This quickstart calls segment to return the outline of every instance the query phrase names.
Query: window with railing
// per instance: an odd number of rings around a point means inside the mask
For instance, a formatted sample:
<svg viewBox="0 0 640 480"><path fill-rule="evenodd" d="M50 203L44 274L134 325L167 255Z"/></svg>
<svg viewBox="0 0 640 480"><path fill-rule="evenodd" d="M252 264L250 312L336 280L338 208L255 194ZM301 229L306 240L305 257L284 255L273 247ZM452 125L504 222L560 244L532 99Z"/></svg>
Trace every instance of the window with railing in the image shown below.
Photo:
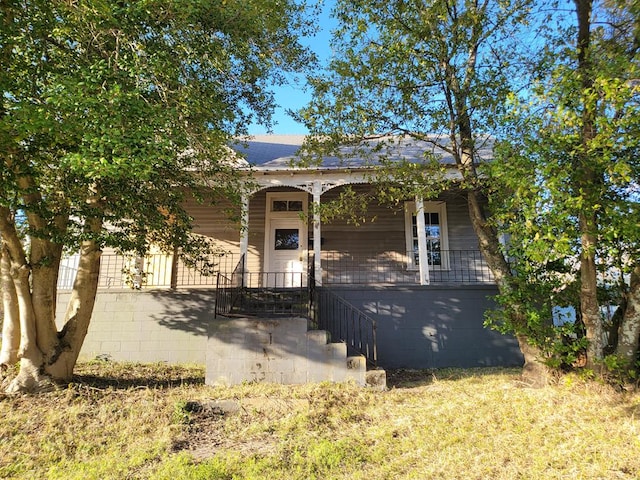
<svg viewBox="0 0 640 480"><path fill-rule="evenodd" d="M429 266L439 269L444 269L449 268L447 255L448 247L447 219L446 214L446 204L443 202L423 202L425 226L427 257ZM415 202L405 202L405 233L408 256L408 269L413 270L418 269L420 260L419 255L418 222Z"/></svg>

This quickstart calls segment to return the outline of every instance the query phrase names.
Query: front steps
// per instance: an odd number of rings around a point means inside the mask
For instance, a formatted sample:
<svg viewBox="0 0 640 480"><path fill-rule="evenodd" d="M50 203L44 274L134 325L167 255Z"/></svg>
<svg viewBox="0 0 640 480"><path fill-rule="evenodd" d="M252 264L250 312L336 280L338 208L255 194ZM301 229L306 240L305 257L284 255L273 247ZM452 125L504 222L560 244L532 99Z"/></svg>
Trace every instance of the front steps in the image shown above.
<svg viewBox="0 0 640 480"><path fill-rule="evenodd" d="M322 330L308 330L308 320L302 317L284 318L236 318L220 317L209 324L206 359L206 375L205 380L208 385L234 385L246 382L265 382L283 384L301 384L327 381L334 382L352 381L363 386L367 384L366 362L364 356L347 356L347 348L345 343L329 343L329 334ZM380 381L380 373L376 377Z"/></svg>

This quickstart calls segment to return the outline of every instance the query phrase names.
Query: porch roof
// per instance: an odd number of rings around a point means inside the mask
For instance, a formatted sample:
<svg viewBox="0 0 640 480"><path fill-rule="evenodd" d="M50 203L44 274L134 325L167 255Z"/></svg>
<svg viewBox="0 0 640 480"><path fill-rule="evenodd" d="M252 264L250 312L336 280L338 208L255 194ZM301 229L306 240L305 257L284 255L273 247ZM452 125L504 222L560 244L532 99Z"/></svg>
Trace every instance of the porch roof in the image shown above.
<svg viewBox="0 0 640 480"><path fill-rule="evenodd" d="M443 137L431 135L432 141L424 140L417 140L407 137L398 137L389 142L390 138L370 141L371 147L368 151L351 147L345 147L341 149L342 157L330 156L323 157L321 162L313 164L312 170L325 169L333 170L358 168L365 169L377 165L383 158L393 161L421 162L425 160L425 154L435 154L443 165L454 165L455 161L452 155L441 148L435 146L433 142L437 141L444 144ZM233 148L244 157L247 166L259 171L281 171L302 170L306 169L295 165L296 160L300 158L298 154L306 135L256 135L244 140L242 144L233 145ZM489 138L484 138L478 151L478 156L485 161L492 158L493 139ZM384 141L384 148L373 152L374 145L379 145Z"/></svg>

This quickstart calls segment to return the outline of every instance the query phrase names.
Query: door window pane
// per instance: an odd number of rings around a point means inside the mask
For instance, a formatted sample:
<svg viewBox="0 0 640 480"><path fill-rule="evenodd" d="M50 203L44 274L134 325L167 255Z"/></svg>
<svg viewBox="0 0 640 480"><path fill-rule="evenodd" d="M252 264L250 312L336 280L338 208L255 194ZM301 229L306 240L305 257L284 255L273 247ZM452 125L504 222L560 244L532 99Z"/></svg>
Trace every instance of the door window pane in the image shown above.
<svg viewBox="0 0 640 480"><path fill-rule="evenodd" d="M275 235L274 250L297 250L299 245L299 229L275 229Z"/></svg>
<svg viewBox="0 0 640 480"><path fill-rule="evenodd" d="M272 211L276 212L281 211L287 211L287 201L281 200L274 200L272 203Z"/></svg>
<svg viewBox="0 0 640 480"><path fill-rule="evenodd" d="M289 201L288 204L288 210L291 211L303 211L303 202L301 201Z"/></svg>

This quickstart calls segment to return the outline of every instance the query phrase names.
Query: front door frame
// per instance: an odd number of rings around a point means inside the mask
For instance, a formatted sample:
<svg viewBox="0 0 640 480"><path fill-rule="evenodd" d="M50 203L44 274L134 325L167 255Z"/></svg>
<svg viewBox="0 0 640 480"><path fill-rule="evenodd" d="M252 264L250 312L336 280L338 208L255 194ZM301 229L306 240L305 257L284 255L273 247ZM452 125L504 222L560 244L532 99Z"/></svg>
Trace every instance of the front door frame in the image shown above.
<svg viewBox="0 0 640 480"><path fill-rule="evenodd" d="M309 193L301 191L293 192L266 192L265 231L264 257L263 272L273 272L272 264L273 258L272 246L275 240L274 235L274 226L281 220L295 221L299 229L299 247L298 252L299 258L302 263L302 270L303 274L307 271L308 249L308 226L305 220L308 216ZM302 201L302 211L275 211L272 207L274 201ZM306 282L305 278L302 282Z"/></svg>

